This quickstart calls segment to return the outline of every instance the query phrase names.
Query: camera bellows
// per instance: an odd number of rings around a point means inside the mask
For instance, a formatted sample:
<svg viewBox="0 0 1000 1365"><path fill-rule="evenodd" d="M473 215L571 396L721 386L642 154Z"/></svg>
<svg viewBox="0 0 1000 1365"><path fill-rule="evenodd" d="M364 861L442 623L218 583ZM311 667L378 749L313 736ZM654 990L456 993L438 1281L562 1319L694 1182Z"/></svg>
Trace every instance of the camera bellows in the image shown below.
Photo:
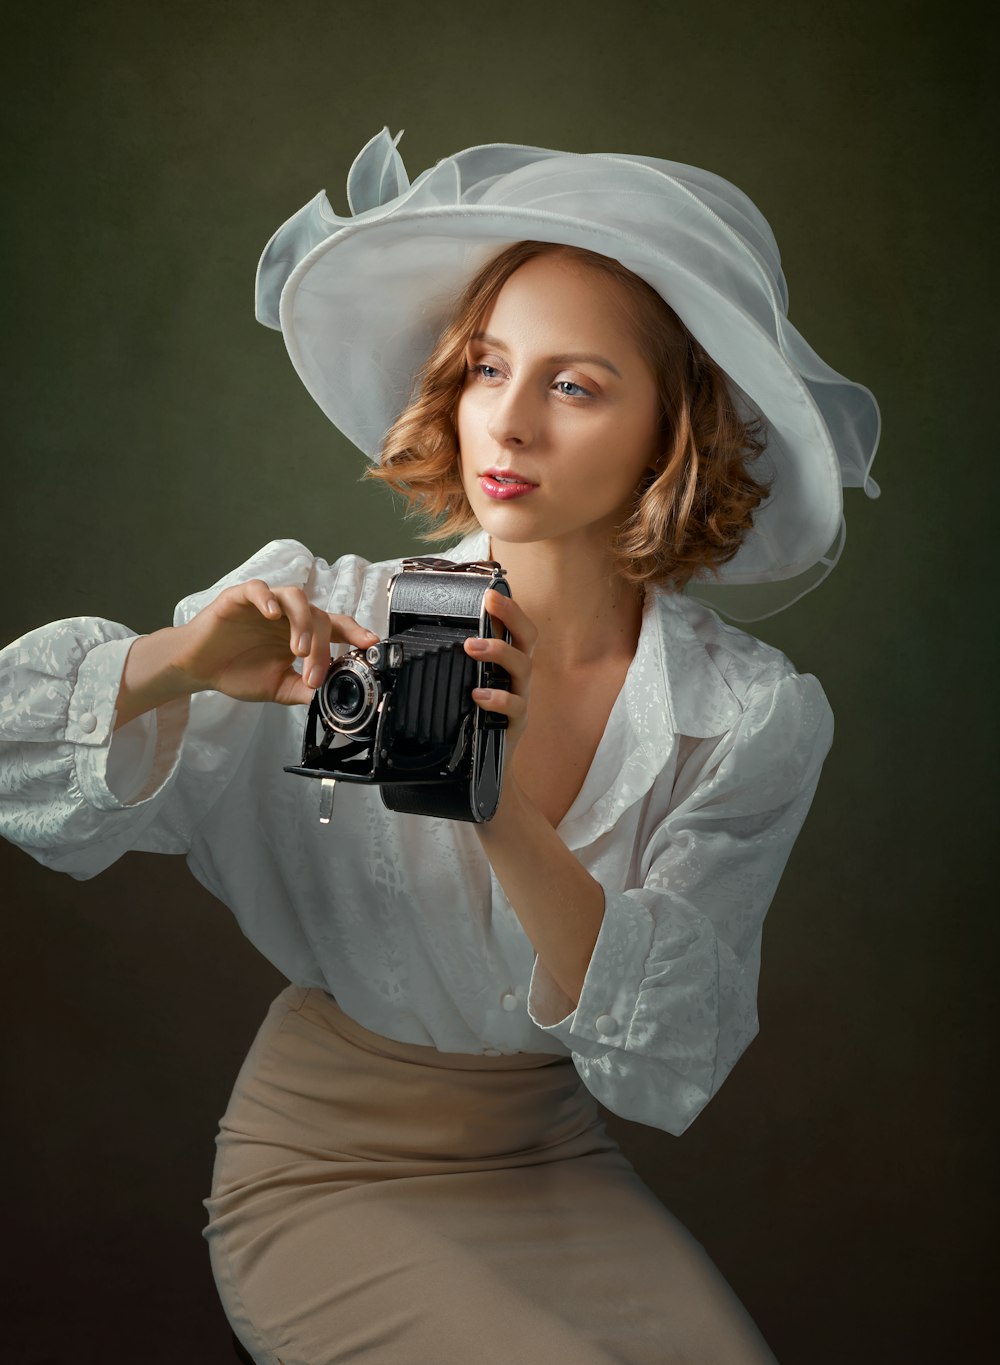
<svg viewBox="0 0 1000 1365"><path fill-rule="evenodd" d="M396 737L421 745L454 743L462 720L476 706L470 694L475 684L477 663L464 652L463 644L469 633L466 629L422 624L418 630L409 630L396 637L403 645L405 662L397 681L392 700L392 727Z"/></svg>

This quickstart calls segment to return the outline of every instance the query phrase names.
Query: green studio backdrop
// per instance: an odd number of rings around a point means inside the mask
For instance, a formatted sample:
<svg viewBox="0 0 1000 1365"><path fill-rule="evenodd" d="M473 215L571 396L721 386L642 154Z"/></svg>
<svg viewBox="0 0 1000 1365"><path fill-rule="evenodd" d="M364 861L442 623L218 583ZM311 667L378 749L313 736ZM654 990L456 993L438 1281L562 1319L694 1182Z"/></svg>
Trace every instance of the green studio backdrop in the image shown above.
<svg viewBox="0 0 1000 1365"><path fill-rule="evenodd" d="M982 288L993 188L981 172L993 99L982 46L961 6L759 3L506 6L177 3L139 6L100 1L13 12L6 22L4 405L2 641L55 618L93 613L147 632L169 623L176 600L213 582L274 537L296 537L323 558L433 553L382 486L358 482L366 461L325 419L297 380L279 335L253 320L256 259L274 229L322 187L343 213L347 167L378 128L406 129L399 148L411 177L462 146L502 140L581 151L636 151L712 168L747 190L774 226L790 288L790 317L826 360L873 389L884 414L876 502L847 490L847 547L831 579L784 614L748 627L821 679L837 718L835 746L765 927L758 1037L712 1104L681 1139L608 1118L642 1175L705 1245L785 1363L980 1360L986 1242L982 1184L990 1168L984 1059L996 935L980 852L992 786L986 557L991 541ZM266 1006L284 983L178 859L131 854L90 883L56 875L4 844L6 1134L15 1287L5 1333L18 1359L36 1362L228 1360L228 1337L201 1233L219 1115Z"/></svg>

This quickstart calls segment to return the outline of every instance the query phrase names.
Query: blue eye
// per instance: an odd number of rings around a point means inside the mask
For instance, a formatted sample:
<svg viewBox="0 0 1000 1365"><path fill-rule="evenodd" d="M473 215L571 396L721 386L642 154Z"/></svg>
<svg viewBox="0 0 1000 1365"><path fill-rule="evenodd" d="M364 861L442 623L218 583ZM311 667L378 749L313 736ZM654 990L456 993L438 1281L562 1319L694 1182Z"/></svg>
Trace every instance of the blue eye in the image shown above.
<svg viewBox="0 0 1000 1365"><path fill-rule="evenodd" d="M468 366L466 371L468 375L476 375L485 380L490 382L503 377L501 371L487 362L479 362ZM572 381L556 381L556 387L561 389L563 396L574 398L579 396L592 397L592 393L581 385L577 384ZM567 388L576 392L566 392Z"/></svg>

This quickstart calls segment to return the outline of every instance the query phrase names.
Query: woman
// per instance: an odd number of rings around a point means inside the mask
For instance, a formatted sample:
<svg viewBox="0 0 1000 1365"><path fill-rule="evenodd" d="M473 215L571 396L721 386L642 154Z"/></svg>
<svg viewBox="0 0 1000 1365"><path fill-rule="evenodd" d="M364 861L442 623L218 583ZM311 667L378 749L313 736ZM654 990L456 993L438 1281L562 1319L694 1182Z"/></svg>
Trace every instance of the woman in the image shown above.
<svg viewBox="0 0 1000 1365"><path fill-rule="evenodd" d="M293 362L324 412L379 465L370 471L443 523L428 540L466 533L445 559L500 561L512 591L485 604L510 637L466 641L468 653L506 668L511 686L474 700L508 719L501 803L488 823L451 821L387 810L374 786L341 787L329 828L316 820L316 786L281 771L299 752L303 712L336 652L387 633L386 587L401 561L321 560L296 542L274 541L212 588L181 601L172 626L143 638L107 620L74 618L33 631L5 651L3 832L48 866L91 877L129 848L179 853L291 983L274 1001L238 1076L218 1137L206 1235L223 1306L253 1360L283 1365L351 1361L740 1362L774 1361L758 1330L703 1249L643 1184L601 1122L596 1104L679 1136L713 1096L758 1030L755 1003L763 918L810 805L832 737L831 710L816 679L697 600L705 582L773 585L779 610L833 568L844 484L865 485L879 430L875 400L822 363L787 322L784 282L769 228L745 195L707 171L641 158L576 156L507 145L468 149L410 182L385 129L351 166L346 221L319 195L275 234L258 268L258 317L282 330Z"/></svg>

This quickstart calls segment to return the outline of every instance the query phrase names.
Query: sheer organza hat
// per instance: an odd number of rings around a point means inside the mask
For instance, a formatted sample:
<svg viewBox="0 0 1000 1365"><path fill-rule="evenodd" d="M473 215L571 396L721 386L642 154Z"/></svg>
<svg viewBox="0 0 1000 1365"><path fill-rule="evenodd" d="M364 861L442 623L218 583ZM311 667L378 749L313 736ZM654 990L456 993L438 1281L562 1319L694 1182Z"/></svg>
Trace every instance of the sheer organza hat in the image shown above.
<svg viewBox="0 0 1000 1365"><path fill-rule="evenodd" d="M713 172L658 158L622 154L574 153L504 143L472 147L445 158L410 182L394 139L385 127L357 154L347 177L348 218L336 215L322 190L278 229L263 251L256 276L256 317L282 333L294 367L317 404L342 433L374 462L385 435L410 399L416 373L433 348L450 311L473 274L507 245L524 239L571 243L614 258L656 289L727 375L734 401L744 416L762 415L767 423L766 471L775 483L738 552L718 575L692 578L685 592L738 621L758 620L782 610L822 582L837 564L847 536L842 489L861 486L872 499L881 491L869 474L880 436L880 409L868 388L843 376L821 359L788 320L788 293L774 234L747 194Z"/></svg>

